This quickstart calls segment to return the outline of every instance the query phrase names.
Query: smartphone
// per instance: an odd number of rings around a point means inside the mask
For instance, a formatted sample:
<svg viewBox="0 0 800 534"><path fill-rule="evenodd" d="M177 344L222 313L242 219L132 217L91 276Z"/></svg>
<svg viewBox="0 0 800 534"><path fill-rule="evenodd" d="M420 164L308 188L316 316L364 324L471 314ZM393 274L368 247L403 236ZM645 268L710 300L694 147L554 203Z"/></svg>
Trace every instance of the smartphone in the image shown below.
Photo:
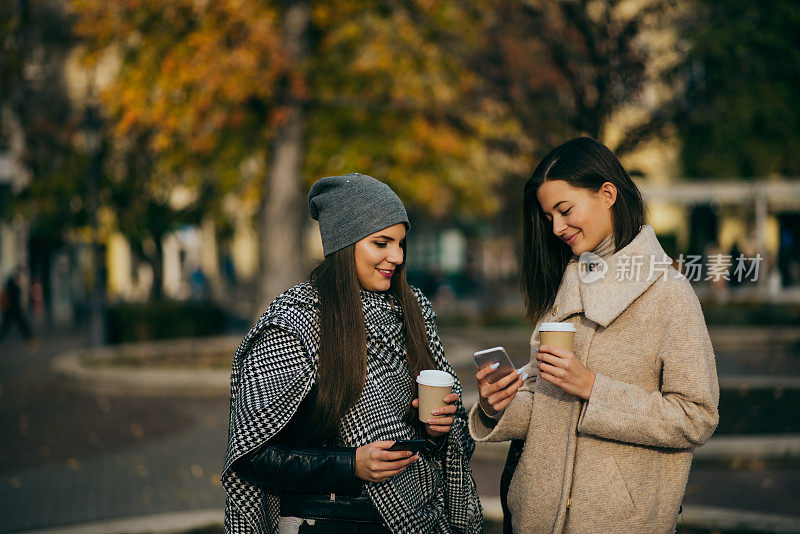
<svg viewBox="0 0 800 534"><path fill-rule="evenodd" d="M503 347L499 346L493 348L482 350L474 353L475 362L478 368L482 370L485 366L500 362L498 368L491 373L487 378L488 382L493 383L508 375L508 374L517 370Z"/></svg>
<svg viewBox="0 0 800 534"><path fill-rule="evenodd" d="M422 439L414 439L410 440L400 440L396 441L393 445L385 450L392 451L403 451L420 452L425 449L426 444L426 440Z"/></svg>

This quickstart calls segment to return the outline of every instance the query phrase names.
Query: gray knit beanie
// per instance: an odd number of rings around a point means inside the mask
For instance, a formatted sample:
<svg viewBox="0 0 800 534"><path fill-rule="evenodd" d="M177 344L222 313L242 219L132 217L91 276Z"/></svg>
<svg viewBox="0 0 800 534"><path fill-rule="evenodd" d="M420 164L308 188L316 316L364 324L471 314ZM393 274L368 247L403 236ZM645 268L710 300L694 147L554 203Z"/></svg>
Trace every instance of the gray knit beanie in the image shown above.
<svg viewBox="0 0 800 534"><path fill-rule="evenodd" d="M351 173L346 175L326 177L314 182L309 193L309 205L312 218L319 221L324 253L326 257L335 252L355 243L371 234L399 223L405 223L407 231L410 227L407 214L402 202L389 186L372 177L357 173Z"/></svg>

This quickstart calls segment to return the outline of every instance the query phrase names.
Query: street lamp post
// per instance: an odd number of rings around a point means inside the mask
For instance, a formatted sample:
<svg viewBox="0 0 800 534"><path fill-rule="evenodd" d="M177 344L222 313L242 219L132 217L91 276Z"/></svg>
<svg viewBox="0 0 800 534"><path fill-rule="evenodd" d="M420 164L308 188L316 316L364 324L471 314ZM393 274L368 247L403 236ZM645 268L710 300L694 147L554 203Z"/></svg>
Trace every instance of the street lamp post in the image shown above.
<svg viewBox="0 0 800 534"><path fill-rule="evenodd" d="M84 133L87 152L90 158L89 181L89 194L91 225L91 242L93 277L93 286L90 301L90 345L95 346L102 346L105 342L105 289L103 269L103 258L98 219L99 200L98 195L98 185L102 168L101 133L101 123L97 106L91 105L87 107L84 123Z"/></svg>

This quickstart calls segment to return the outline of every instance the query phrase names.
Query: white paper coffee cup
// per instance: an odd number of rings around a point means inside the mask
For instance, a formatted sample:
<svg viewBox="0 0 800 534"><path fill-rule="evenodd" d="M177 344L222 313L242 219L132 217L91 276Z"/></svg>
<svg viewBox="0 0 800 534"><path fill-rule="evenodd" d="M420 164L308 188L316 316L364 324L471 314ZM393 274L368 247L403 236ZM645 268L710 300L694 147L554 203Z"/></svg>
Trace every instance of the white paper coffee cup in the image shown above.
<svg viewBox="0 0 800 534"><path fill-rule="evenodd" d="M422 370L416 380L419 392L418 396L419 400L419 420L424 422L433 417L432 411L445 406L444 398L452 392L452 388L455 383L455 379L447 372L436 370Z"/></svg>
<svg viewBox="0 0 800 534"><path fill-rule="evenodd" d="M574 324L566 322L542 322L539 328L540 345L547 345L556 346L564 349L573 352L574 340L576 329Z"/></svg>

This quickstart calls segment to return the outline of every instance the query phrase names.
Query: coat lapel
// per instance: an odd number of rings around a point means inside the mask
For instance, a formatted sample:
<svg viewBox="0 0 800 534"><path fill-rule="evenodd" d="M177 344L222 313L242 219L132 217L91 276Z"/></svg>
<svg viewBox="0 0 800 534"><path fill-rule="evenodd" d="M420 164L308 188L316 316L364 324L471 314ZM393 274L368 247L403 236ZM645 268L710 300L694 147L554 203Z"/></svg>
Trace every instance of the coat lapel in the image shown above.
<svg viewBox="0 0 800 534"><path fill-rule="evenodd" d="M607 259L608 269L604 277L599 280L589 283L581 282L579 275L579 261L573 261L568 265L551 312L543 317L542 321L561 321L574 314L583 312L586 317L601 326L606 327L661 276L666 276L672 261L662 249L651 226L645 225L636 237L626 246Z"/></svg>
<svg viewBox="0 0 800 534"><path fill-rule="evenodd" d="M553 306L548 314L542 317L541 321L556 322L561 322L566 318L584 311L584 307L580 290L580 282L578 274L578 261L573 261L567 265L562 281Z"/></svg>
<svg viewBox="0 0 800 534"><path fill-rule="evenodd" d="M608 260L608 270L604 278L594 283L580 283L580 291L586 317L605 328L610 324L661 276L667 276L672 261L666 254L658 242L653 228L646 224L636 237L628 245L611 256Z"/></svg>

